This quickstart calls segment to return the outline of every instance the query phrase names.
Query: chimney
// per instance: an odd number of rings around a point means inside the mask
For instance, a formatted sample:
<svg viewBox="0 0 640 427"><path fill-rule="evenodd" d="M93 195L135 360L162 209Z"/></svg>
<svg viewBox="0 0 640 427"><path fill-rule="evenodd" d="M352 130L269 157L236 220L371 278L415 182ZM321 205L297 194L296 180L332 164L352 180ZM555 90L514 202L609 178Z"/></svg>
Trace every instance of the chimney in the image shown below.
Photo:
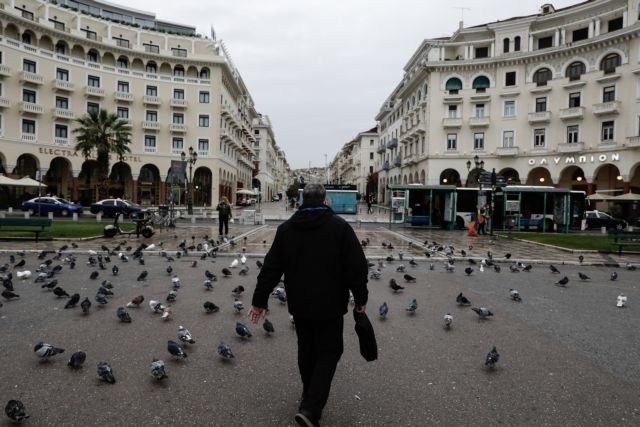
<svg viewBox="0 0 640 427"><path fill-rule="evenodd" d="M459 21L459 31L462 31L464 28L464 23L463 21Z"/></svg>

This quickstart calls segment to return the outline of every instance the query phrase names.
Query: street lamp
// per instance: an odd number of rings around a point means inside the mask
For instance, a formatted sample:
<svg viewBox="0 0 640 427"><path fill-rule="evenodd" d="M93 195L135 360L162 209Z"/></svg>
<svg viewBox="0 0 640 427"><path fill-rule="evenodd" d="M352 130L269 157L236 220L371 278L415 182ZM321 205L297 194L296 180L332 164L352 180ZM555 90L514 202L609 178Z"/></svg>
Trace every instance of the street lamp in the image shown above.
<svg viewBox="0 0 640 427"><path fill-rule="evenodd" d="M187 188L187 211L188 215L193 215L193 199L192 176L192 172L193 166L197 160L197 152L192 148L194 147L189 147L189 153L188 155L183 152L181 154L181 159L183 162L186 161L189 163L189 176Z"/></svg>

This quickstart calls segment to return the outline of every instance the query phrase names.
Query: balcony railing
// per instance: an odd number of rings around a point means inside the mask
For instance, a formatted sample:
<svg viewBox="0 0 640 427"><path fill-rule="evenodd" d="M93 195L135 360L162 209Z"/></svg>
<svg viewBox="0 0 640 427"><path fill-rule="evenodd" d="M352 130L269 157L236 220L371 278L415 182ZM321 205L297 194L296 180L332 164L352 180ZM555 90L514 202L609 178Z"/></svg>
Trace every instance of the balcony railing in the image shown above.
<svg viewBox="0 0 640 427"><path fill-rule="evenodd" d="M85 89L85 94L86 96L99 97L104 97L105 95L105 91L103 88L92 86L86 86Z"/></svg>
<svg viewBox="0 0 640 427"><path fill-rule="evenodd" d="M133 94L129 92L117 91L114 94L114 98L119 101L131 102L135 99L134 98Z"/></svg>
<svg viewBox="0 0 640 427"><path fill-rule="evenodd" d="M486 116L482 116L484 117L471 117L469 120L469 125L472 127L486 127L490 125L490 117Z"/></svg>
<svg viewBox="0 0 640 427"><path fill-rule="evenodd" d="M610 102L606 102L595 104L593 106L593 111L594 115L598 115L619 114L620 106L620 101L612 101Z"/></svg>
<svg viewBox="0 0 640 427"><path fill-rule="evenodd" d="M443 123L443 127L448 128L457 127L461 127L462 125L462 118L450 118L446 117L448 118L443 118L442 123Z"/></svg>
<svg viewBox="0 0 640 427"><path fill-rule="evenodd" d="M398 142L397 138L392 138L388 143L387 141L386 148L388 149L392 149L397 147L398 146Z"/></svg>
<svg viewBox="0 0 640 427"><path fill-rule="evenodd" d="M402 165L402 160L400 156L396 156L394 160L394 166L399 167Z"/></svg>
<svg viewBox="0 0 640 427"><path fill-rule="evenodd" d="M170 106L173 107L182 108L186 108L187 106L187 101L184 99L175 98L171 98L170 102Z"/></svg>
<svg viewBox="0 0 640 427"><path fill-rule="evenodd" d="M383 170L388 171L390 170L390 165L388 161L385 161L383 164Z"/></svg>
<svg viewBox="0 0 640 427"><path fill-rule="evenodd" d="M377 147L377 152L378 154L385 153L383 152L387 149L386 148L385 144L380 144L378 148Z"/></svg>
<svg viewBox="0 0 640 427"><path fill-rule="evenodd" d="M568 120L583 119L584 115L584 112L585 108L583 107L571 107L573 108L568 108L560 109L559 115L560 115L561 120Z"/></svg>
<svg viewBox="0 0 640 427"><path fill-rule="evenodd" d="M5 97L0 97L0 108L9 108L11 104L10 99L9 99Z"/></svg>
<svg viewBox="0 0 640 427"><path fill-rule="evenodd" d="M0 75L2 76L9 77L12 75L12 71L10 67L6 65L2 64L0 64Z"/></svg>
<svg viewBox="0 0 640 427"><path fill-rule="evenodd" d="M36 134L26 133L22 133L21 138L22 141L24 142L35 143L37 139Z"/></svg>
<svg viewBox="0 0 640 427"><path fill-rule="evenodd" d="M496 151L496 155L499 156L517 156L519 151L518 147L516 146L512 146L514 147L497 147Z"/></svg>
<svg viewBox="0 0 640 427"><path fill-rule="evenodd" d="M185 124L173 123L169 125L169 128L170 132L179 133L186 133L187 131L187 127Z"/></svg>
<svg viewBox="0 0 640 427"><path fill-rule="evenodd" d="M143 102L144 104L153 105L160 105L161 103L161 98L157 96L152 96L147 95L143 96Z"/></svg>
<svg viewBox="0 0 640 427"><path fill-rule="evenodd" d="M54 140L54 144L58 146L69 146L69 139L67 138L63 138L55 137Z"/></svg>
<svg viewBox="0 0 640 427"><path fill-rule="evenodd" d="M34 103L23 101L19 103L19 109L20 113L42 114L43 112L43 108L41 105Z"/></svg>
<svg viewBox="0 0 640 427"><path fill-rule="evenodd" d="M146 121L142 121L142 127L143 129L152 130L159 130L160 126L160 123L156 121L150 121L144 120Z"/></svg>
<svg viewBox="0 0 640 427"><path fill-rule="evenodd" d="M69 81L56 79L53 84L55 90L60 91L72 92L75 88L75 85Z"/></svg>
<svg viewBox="0 0 640 427"><path fill-rule="evenodd" d="M579 142L575 143L562 143L558 145L558 151L562 153L567 153L580 152L584 150L584 143L582 142Z"/></svg>
<svg viewBox="0 0 640 427"><path fill-rule="evenodd" d="M145 146L144 148L144 152L147 153L155 153L157 150L155 146Z"/></svg>
<svg viewBox="0 0 640 427"><path fill-rule="evenodd" d="M56 118L71 120L75 119L75 115L72 110L59 108L54 108L53 111L53 116Z"/></svg>
<svg viewBox="0 0 640 427"><path fill-rule="evenodd" d="M549 122L551 119L551 112L549 111L543 111L539 112L533 112L528 114L528 122L531 123L540 123Z"/></svg>
<svg viewBox="0 0 640 427"><path fill-rule="evenodd" d="M21 71L19 77L20 81L23 82L41 85L42 84L44 83L44 78L42 75L31 72L25 71Z"/></svg>
<svg viewBox="0 0 640 427"><path fill-rule="evenodd" d="M640 136L630 136L632 137L627 137L627 145L630 147L640 147Z"/></svg>

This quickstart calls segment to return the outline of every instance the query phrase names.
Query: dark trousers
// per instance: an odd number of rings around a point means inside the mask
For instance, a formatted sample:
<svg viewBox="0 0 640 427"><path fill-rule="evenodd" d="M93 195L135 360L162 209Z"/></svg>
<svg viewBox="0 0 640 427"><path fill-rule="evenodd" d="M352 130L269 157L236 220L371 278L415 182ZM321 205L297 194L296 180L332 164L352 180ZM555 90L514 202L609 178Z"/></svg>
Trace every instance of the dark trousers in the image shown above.
<svg viewBox="0 0 640 427"><path fill-rule="evenodd" d="M312 319L294 318L298 341L298 364L303 386L303 393L300 408L310 412L319 419L329 396L332 381L337 365L343 352L343 331L344 321L342 316L334 318L324 319Z"/></svg>
<svg viewBox="0 0 640 427"><path fill-rule="evenodd" d="M224 234L227 235L228 233L228 229L229 217L227 216L220 216L219 219L219 235L223 235L223 226L224 228Z"/></svg>
<svg viewBox="0 0 640 427"><path fill-rule="evenodd" d="M482 223L478 223L478 234L486 235L485 226L486 223L484 222Z"/></svg>

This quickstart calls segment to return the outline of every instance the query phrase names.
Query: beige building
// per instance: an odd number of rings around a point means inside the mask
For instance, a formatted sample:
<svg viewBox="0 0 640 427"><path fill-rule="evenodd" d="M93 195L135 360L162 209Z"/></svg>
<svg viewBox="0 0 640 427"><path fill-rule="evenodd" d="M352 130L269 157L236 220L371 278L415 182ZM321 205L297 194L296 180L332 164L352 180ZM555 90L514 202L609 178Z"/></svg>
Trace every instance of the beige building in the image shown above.
<svg viewBox="0 0 640 427"><path fill-rule="evenodd" d="M466 28L462 26L450 37L424 40L404 68L404 76L385 102L378 115L380 141L376 161L380 201L384 198L384 185L402 183L476 185L478 171L466 166L477 155L488 171L494 169L511 183L535 185L552 185L580 190L618 194L631 191L640 192L640 103L640 26L637 0L592 0L557 10L550 4L543 5L537 14Z"/></svg>
<svg viewBox="0 0 640 427"><path fill-rule="evenodd" d="M255 175L253 179L253 183L254 189L258 189L263 201L271 201L273 197L280 193L284 193L288 186L288 178L287 174L289 169L284 152L278 146L276 142L273 130L269 117L265 115L260 115L253 121L253 132L255 140L254 149L256 155L255 160Z"/></svg>
<svg viewBox="0 0 640 427"><path fill-rule="evenodd" d="M122 159L111 159L110 190L112 196L129 198L149 206L167 202L172 176L169 172L171 163L191 148L199 155L193 167L194 201L195 206L215 205L222 195L235 201L236 190L251 187L255 171L255 149L259 146L253 132L253 122L260 117L249 92L221 41L196 34L195 27L160 21L151 13L91 0L60 0L56 3L36 0L1 0L0 6L0 161L3 172L18 176L42 177L50 192L89 204L96 199L96 160L82 158L74 149L74 119L93 109L106 109L129 121L132 128L131 153ZM185 188L183 183L173 187L184 204Z"/></svg>
<svg viewBox="0 0 640 427"><path fill-rule="evenodd" d="M375 170L376 162L376 152L379 146L379 139L377 127L372 129L359 133L354 139L344 145L342 149L336 155L330 166L330 177L329 182L333 184L348 184L355 185L358 192L364 196L370 192L375 193L377 184L377 179Z"/></svg>

